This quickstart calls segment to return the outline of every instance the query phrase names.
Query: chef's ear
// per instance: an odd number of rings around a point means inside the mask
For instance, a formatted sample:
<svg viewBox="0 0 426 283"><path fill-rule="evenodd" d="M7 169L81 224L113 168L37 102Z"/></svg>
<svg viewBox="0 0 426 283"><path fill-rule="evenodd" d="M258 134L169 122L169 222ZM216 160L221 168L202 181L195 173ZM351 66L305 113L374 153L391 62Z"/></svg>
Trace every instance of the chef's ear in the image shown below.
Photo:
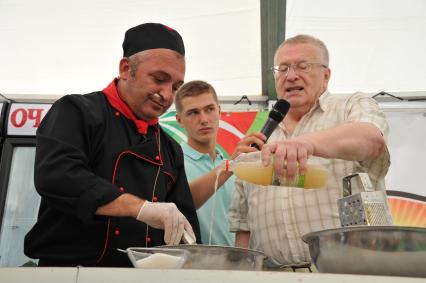
<svg viewBox="0 0 426 283"><path fill-rule="evenodd" d="M129 59L126 57L125 57L121 59L119 65L119 73L120 79L127 80L131 74L131 68Z"/></svg>

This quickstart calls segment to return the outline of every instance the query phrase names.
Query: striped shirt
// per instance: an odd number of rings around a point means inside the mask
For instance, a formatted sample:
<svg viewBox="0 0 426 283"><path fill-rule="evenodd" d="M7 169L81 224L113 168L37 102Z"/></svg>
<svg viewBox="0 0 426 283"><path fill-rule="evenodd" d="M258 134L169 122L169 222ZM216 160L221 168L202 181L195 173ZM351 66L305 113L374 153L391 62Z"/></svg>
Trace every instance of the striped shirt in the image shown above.
<svg viewBox="0 0 426 283"><path fill-rule="evenodd" d="M376 190L385 190L384 179L390 164L389 152L386 148L380 157L375 160L357 162L338 159L325 159L317 157L310 157L310 159L316 159L326 166L330 171L330 176L326 188L322 189L308 189L279 186L261 186L236 179L236 187L229 212L230 231L250 231L250 237L249 248L264 252L269 257L271 266L279 266L305 263L310 261L308 246L301 239L304 234L315 231L340 227L340 223L337 205L337 200L343 196L342 178L354 172L367 172ZM366 122L374 124L381 131L386 141L389 129L384 115L375 100L361 93L356 93L348 97L333 96L326 91L319 99L316 104L298 123L292 134L287 132L282 122L270 137L270 141L284 140L301 135L305 133L314 132L351 122ZM352 193L362 192L362 184L355 178L352 182Z"/></svg>

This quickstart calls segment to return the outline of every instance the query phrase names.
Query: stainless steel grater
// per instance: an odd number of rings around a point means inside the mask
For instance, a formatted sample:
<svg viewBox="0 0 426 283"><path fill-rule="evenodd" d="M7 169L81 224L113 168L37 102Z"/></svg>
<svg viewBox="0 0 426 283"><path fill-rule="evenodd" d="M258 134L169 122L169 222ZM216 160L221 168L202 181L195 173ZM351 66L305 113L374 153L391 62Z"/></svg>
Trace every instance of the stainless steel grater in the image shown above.
<svg viewBox="0 0 426 283"><path fill-rule="evenodd" d="M375 191L367 173L354 173L343 178L343 197L337 201L339 211L339 215L342 227L356 225L387 226L392 224L392 216L389 208L385 191ZM352 195L351 179L355 177L359 177L362 185L365 192L363 192Z"/></svg>

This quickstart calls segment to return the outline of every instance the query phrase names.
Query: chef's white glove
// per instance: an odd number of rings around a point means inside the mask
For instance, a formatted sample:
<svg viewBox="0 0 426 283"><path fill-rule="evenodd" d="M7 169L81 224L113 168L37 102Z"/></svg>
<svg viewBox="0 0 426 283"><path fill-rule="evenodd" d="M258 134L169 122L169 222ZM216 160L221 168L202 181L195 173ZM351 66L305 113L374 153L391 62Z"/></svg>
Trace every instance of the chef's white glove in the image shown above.
<svg viewBox="0 0 426 283"><path fill-rule="evenodd" d="M143 205L142 205L136 218L137 220L141 221L154 228L160 229L164 229L165 233L164 240L167 245L178 245L181 241L183 234L184 229L189 233L195 238L191 225L182 213L178 209L174 203L159 202L153 203L154 202L145 201Z"/></svg>

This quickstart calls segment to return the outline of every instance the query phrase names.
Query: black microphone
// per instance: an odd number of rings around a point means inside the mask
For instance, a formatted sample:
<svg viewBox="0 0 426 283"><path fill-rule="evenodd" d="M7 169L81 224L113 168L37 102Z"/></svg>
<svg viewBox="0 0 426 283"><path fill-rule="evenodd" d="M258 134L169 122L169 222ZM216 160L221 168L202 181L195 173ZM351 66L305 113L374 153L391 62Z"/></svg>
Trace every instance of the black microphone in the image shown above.
<svg viewBox="0 0 426 283"><path fill-rule="evenodd" d="M289 102L283 99L279 99L274 105L268 116L268 118L266 122L262 128L261 131L266 137L268 139L272 133L281 121L282 121L289 110L290 106ZM257 144L254 143L250 146L259 149L259 148Z"/></svg>

